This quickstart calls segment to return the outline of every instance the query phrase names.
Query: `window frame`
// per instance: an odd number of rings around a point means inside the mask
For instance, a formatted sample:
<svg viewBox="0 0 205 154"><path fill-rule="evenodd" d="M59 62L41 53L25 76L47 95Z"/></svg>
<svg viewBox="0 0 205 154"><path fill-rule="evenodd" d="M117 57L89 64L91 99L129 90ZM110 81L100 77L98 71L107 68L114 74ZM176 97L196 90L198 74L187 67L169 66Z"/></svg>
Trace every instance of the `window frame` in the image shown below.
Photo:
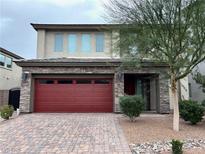
<svg viewBox="0 0 205 154"><path fill-rule="evenodd" d="M10 57L5 56L5 66L6 68L11 69L12 68L12 58ZM8 67L8 61L6 60L10 59L10 65L11 67Z"/></svg>
<svg viewBox="0 0 205 154"><path fill-rule="evenodd" d="M38 83L41 85L54 84L55 84L55 80L53 79L40 79L39 78ZM47 82L41 82L43 81L49 81ZM52 82L53 83L50 82L51 80Z"/></svg>
<svg viewBox="0 0 205 154"><path fill-rule="evenodd" d="M81 36L81 52L86 53L90 53L92 49L92 34L90 33L82 33ZM89 49L86 49L86 51L83 47L83 44L85 40L83 42L83 36L86 37L84 36L89 36L89 41L87 45L85 43L85 46L89 45Z"/></svg>
<svg viewBox="0 0 205 154"><path fill-rule="evenodd" d="M55 33L54 38L54 52L63 52L64 44L64 37L63 33ZM58 37L61 36L60 38L62 39L60 40L61 42L60 41L61 45L56 45L60 42L57 42L59 38L57 40L57 36ZM60 46L62 47L59 47Z"/></svg>
<svg viewBox="0 0 205 154"><path fill-rule="evenodd" d="M95 79L94 82L94 84L100 85L104 85L111 84L111 80L109 79Z"/></svg>
<svg viewBox="0 0 205 154"><path fill-rule="evenodd" d="M0 56L4 57L3 58L3 62L2 60L3 65L0 65L0 67L5 67L5 62L6 56L4 54L0 53Z"/></svg>
<svg viewBox="0 0 205 154"><path fill-rule="evenodd" d="M78 34L76 33L69 33L67 36L67 51L72 54L72 53L76 53L77 51L77 46L78 38ZM70 42L70 36L75 36L75 45L71 45L76 47L73 47L76 49L73 51L70 50L70 44L71 40ZM72 43L73 43L73 42L72 41ZM71 46L71 48L72 48L72 47Z"/></svg>
<svg viewBox="0 0 205 154"><path fill-rule="evenodd" d="M57 82L57 84L66 85L68 85L73 84L73 80L71 79L58 79ZM68 80L69 82L67 82ZM62 81L63 81L63 82L62 83ZM70 82L70 81L71 81L72 82Z"/></svg>
<svg viewBox="0 0 205 154"><path fill-rule="evenodd" d="M104 52L105 48L105 36L104 32L97 32L99 33L95 33L95 38L96 52ZM102 47L98 47L101 45L102 45ZM101 40L101 36L102 36L102 40ZM102 42L98 42L101 41L104 41Z"/></svg>
<svg viewBox="0 0 205 154"><path fill-rule="evenodd" d="M77 84L92 84L92 79L85 79L81 78L83 79L76 79L75 82ZM84 82L84 81L88 81L89 82ZM80 81L80 82L79 83L79 81ZM83 82L82 83L82 81L83 81Z"/></svg>
<svg viewBox="0 0 205 154"><path fill-rule="evenodd" d="M3 65L0 65L1 68L3 68L11 70L13 65L13 58L2 53L0 53L1 56L3 56ZM10 63L11 67L8 67L8 63L9 64L7 60L10 59Z"/></svg>

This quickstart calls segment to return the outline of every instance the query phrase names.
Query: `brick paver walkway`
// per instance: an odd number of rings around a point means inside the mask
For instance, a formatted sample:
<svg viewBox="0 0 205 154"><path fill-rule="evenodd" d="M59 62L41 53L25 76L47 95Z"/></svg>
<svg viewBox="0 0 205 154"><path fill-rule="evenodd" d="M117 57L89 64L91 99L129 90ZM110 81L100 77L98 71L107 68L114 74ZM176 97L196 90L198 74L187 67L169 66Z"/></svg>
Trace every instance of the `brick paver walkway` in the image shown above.
<svg viewBox="0 0 205 154"><path fill-rule="evenodd" d="M126 154L130 153L130 149L121 129L118 122L118 114L96 113L40 113L35 113L29 114L22 115L14 119L7 121L0 121L0 153L7 154L18 153L31 153L35 154L40 153L49 153L47 154L57 153L61 154L68 153L95 153L93 154L102 153L107 153Z"/></svg>

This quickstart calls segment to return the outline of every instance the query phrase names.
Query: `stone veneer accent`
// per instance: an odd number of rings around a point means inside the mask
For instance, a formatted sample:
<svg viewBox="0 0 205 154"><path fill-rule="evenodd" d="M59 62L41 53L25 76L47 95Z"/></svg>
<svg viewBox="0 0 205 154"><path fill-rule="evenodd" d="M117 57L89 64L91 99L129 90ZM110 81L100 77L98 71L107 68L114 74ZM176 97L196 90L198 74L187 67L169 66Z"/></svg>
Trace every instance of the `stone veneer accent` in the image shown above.
<svg viewBox="0 0 205 154"><path fill-rule="evenodd" d="M159 77L159 95L160 99L159 97L160 101L159 108L160 113L170 113L169 97L169 83L168 81L163 74L160 74Z"/></svg>
<svg viewBox="0 0 205 154"><path fill-rule="evenodd" d="M0 107L4 105L8 105L9 99L9 90L0 90Z"/></svg>
<svg viewBox="0 0 205 154"><path fill-rule="evenodd" d="M113 82L114 102L113 106L114 108L114 112L118 112L120 111L119 106L119 96L123 96L124 92L124 74L121 72L115 67L107 66L108 67L98 66L89 66L81 67L83 66L80 66L76 67L23 67L23 72L27 72L28 74L27 79L23 81L22 82L21 92L20 103L20 108L21 112L33 112L33 93L34 89L33 82L33 78L37 77L37 75L61 75L73 75L77 74L86 75L100 75L100 74L104 75L106 74L113 75ZM170 110L169 105L169 98L168 83L168 79L165 79L163 73L163 69L165 68L152 68L148 67L150 68L142 68L130 71L124 71L124 73L154 73L158 74L159 78L159 107L158 112L161 113L169 113Z"/></svg>

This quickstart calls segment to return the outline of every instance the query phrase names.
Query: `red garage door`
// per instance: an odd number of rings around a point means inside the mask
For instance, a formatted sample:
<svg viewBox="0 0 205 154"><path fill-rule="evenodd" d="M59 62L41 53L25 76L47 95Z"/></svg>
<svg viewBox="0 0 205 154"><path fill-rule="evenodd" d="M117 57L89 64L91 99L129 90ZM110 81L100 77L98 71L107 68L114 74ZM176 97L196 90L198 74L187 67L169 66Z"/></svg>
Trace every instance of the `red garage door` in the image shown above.
<svg viewBox="0 0 205 154"><path fill-rule="evenodd" d="M113 100L112 79L35 79L35 90L34 111L37 112L113 112Z"/></svg>

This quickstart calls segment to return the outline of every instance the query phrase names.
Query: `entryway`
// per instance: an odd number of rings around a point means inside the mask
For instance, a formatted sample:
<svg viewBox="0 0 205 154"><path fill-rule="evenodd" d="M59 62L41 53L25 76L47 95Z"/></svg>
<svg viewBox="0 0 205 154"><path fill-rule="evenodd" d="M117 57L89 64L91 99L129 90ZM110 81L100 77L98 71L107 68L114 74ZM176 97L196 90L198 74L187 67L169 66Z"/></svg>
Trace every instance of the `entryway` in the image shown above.
<svg viewBox="0 0 205 154"><path fill-rule="evenodd" d="M155 74L125 74L124 77L124 93L128 95L141 95L144 100L145 105L144 107L145 111L158 111L158 86L158 76Z"/></svg>

